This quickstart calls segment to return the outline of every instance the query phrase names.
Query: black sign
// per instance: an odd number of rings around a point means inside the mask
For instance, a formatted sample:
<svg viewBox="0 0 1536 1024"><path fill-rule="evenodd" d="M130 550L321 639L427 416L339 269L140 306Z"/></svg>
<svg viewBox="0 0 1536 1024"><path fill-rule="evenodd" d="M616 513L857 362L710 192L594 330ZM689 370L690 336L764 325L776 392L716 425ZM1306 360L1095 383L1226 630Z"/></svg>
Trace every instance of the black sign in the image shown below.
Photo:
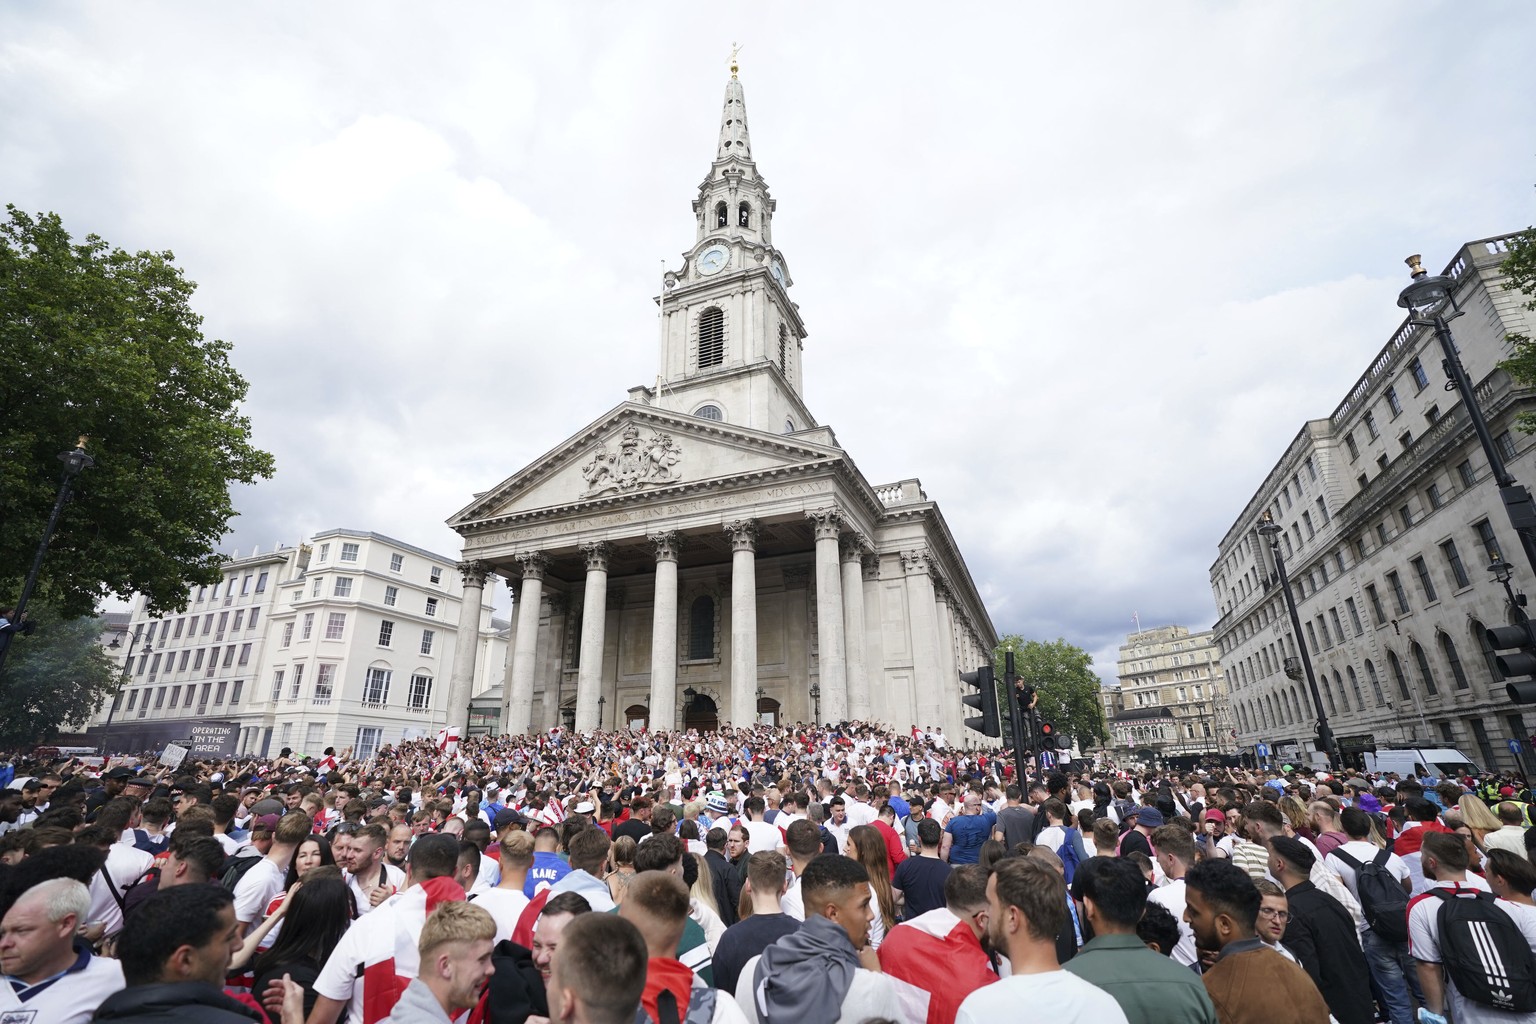
<svg viewBox="0 0 1536 1024"><path fill-rule="evenodd" d="M114 723L108 738L109 753L123 753L139 755L151 753L157 758L167 743L177 743L189 747L189 757L207 759L233 756L237 751L240 727L237 722L199 719L176 721L146 720ZM100 742L101 727L93 726L87 733L93 742Z"/></svg>
<svg viewBox="0 0 1536 1024"><path fill-rule="evenodd" d="M239 728L236 722L203 722L192 726L190 730L190 752L192 756L210 756L225 757L235 755Z"/></svg>

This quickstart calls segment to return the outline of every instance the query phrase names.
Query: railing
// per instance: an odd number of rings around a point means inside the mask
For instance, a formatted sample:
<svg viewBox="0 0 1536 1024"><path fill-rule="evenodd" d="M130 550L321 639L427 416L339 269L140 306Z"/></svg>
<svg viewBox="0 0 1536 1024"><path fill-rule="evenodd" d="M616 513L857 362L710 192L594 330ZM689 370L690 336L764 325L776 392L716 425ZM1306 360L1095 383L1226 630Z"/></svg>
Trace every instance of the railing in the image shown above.
<svg viewBox="0 0 1536 1024"><path fill-rule="evenodd" d="M928 498L917 477L875 487L874 491L879 501L886 507L910 503L926 502Z"/></svg>

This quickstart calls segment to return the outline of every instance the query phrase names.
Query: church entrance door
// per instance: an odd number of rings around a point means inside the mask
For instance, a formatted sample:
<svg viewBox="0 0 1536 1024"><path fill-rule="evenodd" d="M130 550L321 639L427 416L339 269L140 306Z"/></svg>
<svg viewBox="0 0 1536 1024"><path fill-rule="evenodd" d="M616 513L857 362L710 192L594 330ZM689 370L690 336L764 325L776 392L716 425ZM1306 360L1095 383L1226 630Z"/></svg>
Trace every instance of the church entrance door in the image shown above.
<svg viewBox="0 0 1536 1024"><path fill-rule="evenodd" d="M714 731L719 727L718 707L713 699L703 694L699 694L694 697L685 710L684 729L696 729L701 732Z"/></svg>

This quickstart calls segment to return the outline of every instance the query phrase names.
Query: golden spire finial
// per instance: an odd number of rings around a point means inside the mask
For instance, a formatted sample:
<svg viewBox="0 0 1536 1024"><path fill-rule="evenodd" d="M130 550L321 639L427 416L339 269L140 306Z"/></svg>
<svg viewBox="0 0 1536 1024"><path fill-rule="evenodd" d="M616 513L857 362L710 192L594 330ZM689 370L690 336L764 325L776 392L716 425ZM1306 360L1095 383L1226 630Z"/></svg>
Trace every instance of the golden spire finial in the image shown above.
<svg viewBox="0 0 1536 1024"><path fill-rule="evenodd" d="M738 54L743 45L733 42L730 60L730 70L732 79L736 79L738 74L739 69Z"/></svg>

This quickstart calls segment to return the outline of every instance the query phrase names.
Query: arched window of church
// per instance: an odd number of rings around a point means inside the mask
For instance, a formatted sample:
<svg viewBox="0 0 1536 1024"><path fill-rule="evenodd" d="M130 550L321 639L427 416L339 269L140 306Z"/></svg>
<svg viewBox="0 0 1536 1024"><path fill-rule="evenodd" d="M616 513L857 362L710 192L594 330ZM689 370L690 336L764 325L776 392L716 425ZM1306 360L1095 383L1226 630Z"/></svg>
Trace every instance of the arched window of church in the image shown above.
<svg viewBox="0 0 1536 1024"><path fill-rule="evenodd" d="M788 363L789 345L789 335L787 324L781 322L778 327L778 338L779 360L781 370L787 381L790 377L790 371Z"/></svg>
<svg viewBox="0 0 1536 1024"><path fill-rule="evenodd" d="M723 228L728 226L728 206L724 201L718 202L715 209L716 219L716 228Z"/></svg>
<svg viewBox="0 0 1536 1024"><path fill-rule="evenodd" d="M751 208L749 203L741 202L738 208L738 226L744 228L751 228Z"/></svg>
<svg viewBox="0 0 1536 1024"><path fill-rule="evenodd" d="M784 429L784 433L789 434L795 432L794 422L790 419L786 419Z"/></svg>
<svg viewBox="0 0 1536 1024"><path fill-rule="evenodd" d="M701 595L694 600L690 606L688 656L688 660L708 660L714 657L715 602L713 598L707 595Z"/></svg>
<svg viewBox="0 0 1536 1024"><path fill-rule="evenodd" d="M698 409L694 414L700 418L717 421L723 421L723 415L722 411L718 406L711 404L706 404Z"/></svg>
<svg viewBox="0 0 1536 1024"><path fill-rule="evenodd" d="M724 358L724 313L717 307L711 307L704 310L700 317L698 331L698 367L702 369L722 365Z"/></svg>

